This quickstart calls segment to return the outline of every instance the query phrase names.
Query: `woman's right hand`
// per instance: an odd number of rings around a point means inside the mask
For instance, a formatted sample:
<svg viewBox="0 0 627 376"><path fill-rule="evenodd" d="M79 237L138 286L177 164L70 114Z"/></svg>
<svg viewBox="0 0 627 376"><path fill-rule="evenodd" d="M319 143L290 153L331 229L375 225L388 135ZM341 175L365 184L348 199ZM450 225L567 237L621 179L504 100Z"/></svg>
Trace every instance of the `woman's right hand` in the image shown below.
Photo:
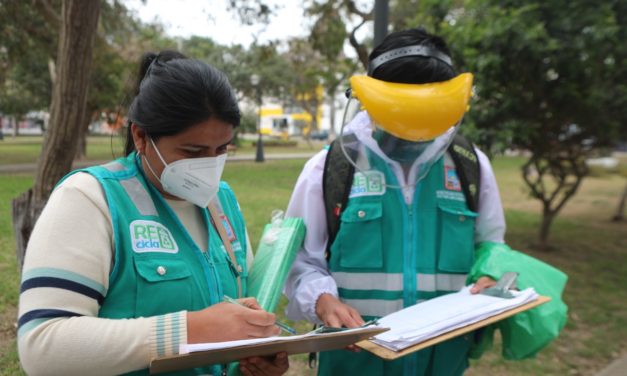
<svg viewBox="0 0 627 376"><path fill-rule="evenodd" d="M254 298L245 298L237 300L245 306L225 302L219 303L201 310L187 313L187 329L188 343L216 342L267 337L279 334L280 330L275 324L275 315L264 311L258 304Z"/></svg>

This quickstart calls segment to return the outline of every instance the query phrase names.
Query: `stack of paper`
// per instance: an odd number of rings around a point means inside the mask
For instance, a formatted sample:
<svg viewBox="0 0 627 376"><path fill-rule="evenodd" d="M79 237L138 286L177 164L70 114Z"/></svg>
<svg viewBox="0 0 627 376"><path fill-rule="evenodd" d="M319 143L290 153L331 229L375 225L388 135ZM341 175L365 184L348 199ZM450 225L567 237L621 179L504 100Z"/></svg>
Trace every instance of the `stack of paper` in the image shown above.
<svg viewBox="0 0 627 376"><path fill-rule="evenodd" d="M378 326L391 328L387 332L377 335L372 341L391 350L398 351L453 330L466 326L535 300L539 297L532 287L522 291L511 291L516 296L510 299L470 293L470 285L455 293L446 295L423 302L417 304L381 318L378 322Z"/></svg>

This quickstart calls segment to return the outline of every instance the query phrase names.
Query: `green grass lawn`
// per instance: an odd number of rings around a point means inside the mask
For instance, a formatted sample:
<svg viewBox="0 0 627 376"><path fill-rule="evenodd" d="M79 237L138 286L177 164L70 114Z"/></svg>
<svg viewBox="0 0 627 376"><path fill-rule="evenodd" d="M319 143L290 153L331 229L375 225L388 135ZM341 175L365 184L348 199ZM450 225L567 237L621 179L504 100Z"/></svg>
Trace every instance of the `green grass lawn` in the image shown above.
<svg viewBox="0 0 627 376"><path fill-rule="evenodd" d="M38 136L19 136L15 138L6 135L4 139L0 141L0 165L7 164L34 163L41 152L42 137ZM113 159L122 155L124 150L124 138L120 136L89 136L86 154L88 160L101 161ZM309 144L302 140L298 139L295 146L263 146L264 153L269 154L277 154L307 152L318 150L324 145L324 142L318 141L313 141ZM241 140L235 152L235 155L254 155L256 152L256 148L250 140Z"/></svg>
<svg viewBox="0 0 627 376"><path fill-rule="evenodd" d="M478 361L474 361L467 375L592 375L614 358L627 352L627 236L627 224L610 222L626 180L615 174L601 174L586 180L579 193L565 208L562 216L555 221L550 238L554 247L551 253L540 253L532 249L539 222L539 205L526 194L519 170L523 160L519 158L499 158L493 163L506 211L508 225L507 240L512 248L526 252L559 268L570 276L564 297L569 307L569 320L560 338L539 354L536 359L515 362L501 360L498 341L494 350ZM254 248L273 209L285 209L292 188L305 160L286 160L261 163L248 162L228 163L223 177L233 188L240 201ZM0 175L0 375L21 374L15 348L15 323L19 284L11 223L11 200L32 184L32 174ZM95 160L106 159L111 155L109 139L99 139L89 143ZM291 359L291 375L312 374L305 366L304 356L296 356ZM291 322L300 331L310 330L310 324L303 322ZM5 144L0 143L0 164L8 163L5 157ZM284 300L277 314L283 319ZM26 149L35 147L26 141Z"/></svg>

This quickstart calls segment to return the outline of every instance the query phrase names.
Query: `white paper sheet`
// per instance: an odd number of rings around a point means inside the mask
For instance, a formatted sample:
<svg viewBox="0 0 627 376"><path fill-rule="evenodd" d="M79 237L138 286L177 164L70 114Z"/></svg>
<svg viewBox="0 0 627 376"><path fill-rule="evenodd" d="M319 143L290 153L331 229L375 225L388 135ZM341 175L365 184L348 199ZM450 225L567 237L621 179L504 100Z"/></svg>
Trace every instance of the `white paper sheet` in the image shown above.
<svg viewBox="0 0 627 376"><path fill-rule="evenodd" d="M258 344L273 342L289 341L293 341L304 338L318 336L329 335L310 332L302 335L282 336L278 336L263 338L230 341L210 343L188 344L181 344L179 347L179 354L187 354L191 352L231 348L240 346ZM357 331L364 330L363 326L358 328L348 329L342 330L342 333L356 332ZM367 328L371 328L374 326L370 326Z"/></svg>
<svg viewBox="0 0 627 376"><path fill-rule="evenodd" d="M390 330L374 337L373 342L395 351L399 351L411 346L455 329L466 326L537 299L538 295L532 287L522 291L512 291L516 298L508 299L470 293L470 285L457 292L425 301L391 314L382 318L378 322L378 327L390 327Z"/></svg>

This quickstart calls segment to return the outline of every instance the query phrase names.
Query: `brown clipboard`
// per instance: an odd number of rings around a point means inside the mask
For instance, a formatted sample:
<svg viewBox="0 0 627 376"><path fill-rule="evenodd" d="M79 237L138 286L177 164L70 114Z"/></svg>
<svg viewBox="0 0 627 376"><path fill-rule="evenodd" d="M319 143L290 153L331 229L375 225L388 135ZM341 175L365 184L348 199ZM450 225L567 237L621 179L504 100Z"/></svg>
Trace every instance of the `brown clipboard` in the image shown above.
<svg viewBox="0 0 627 376"><path fill-rule="evenodd" d="M430 339L424 341L407 348L400 351L391 350L368 340L364 340L355 344L359 347L368 351L385 360L394 360L423 349L437 344L447 340L467 333L477 329L505 319L518 313L523 312L550 301L551 297L539 296L536 300L516 307L474 323L451 331Z"/></svg>
<svg viewBox="0 0 627 376"><path fill-rule="evenodd" d="M156 374L185 369L208 366L214 364L224 364L253 356L265 356L285 351L288 355L323 351L343 348L350 345L389 330L388 328L368 327L347 332L338 332L319 334L304 338L299 338L292 341L284 341L270 342L259 344L245 345L224 349L210 350L153 359L150 364L150 374Z"/></svg>

